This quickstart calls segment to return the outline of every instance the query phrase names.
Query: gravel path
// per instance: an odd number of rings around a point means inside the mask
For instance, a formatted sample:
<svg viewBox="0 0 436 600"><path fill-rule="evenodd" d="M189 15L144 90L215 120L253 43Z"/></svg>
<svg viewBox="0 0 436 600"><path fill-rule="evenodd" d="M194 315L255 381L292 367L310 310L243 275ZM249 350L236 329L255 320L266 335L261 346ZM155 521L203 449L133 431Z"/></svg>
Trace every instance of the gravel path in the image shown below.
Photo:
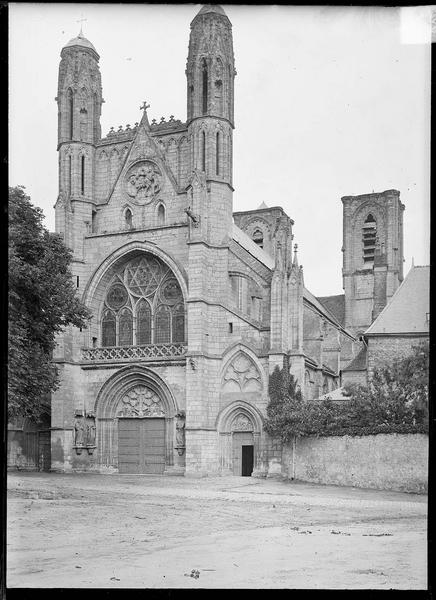
<svg viewBox="0 0 436 600"><path fill-rule="evenodd" d="M179 477L74 474L10 473L8 479L7 587L65 587L142 588L176 587L223 588L426 589L426 496L279 481L232 477L195 480Z"/></svg>

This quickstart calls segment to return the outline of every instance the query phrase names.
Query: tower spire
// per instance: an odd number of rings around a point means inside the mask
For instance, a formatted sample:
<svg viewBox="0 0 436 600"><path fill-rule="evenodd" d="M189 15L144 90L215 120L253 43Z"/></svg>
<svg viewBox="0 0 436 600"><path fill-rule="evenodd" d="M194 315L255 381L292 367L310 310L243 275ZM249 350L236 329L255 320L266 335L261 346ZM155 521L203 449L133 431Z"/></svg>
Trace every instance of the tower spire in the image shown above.
<svg viewBox="0 0 436 600"><path fill-rule="evenodd" d="M87 21L87 19L85 18L83 18L83 12L81 15L81 19L77 20L77 23L80 23L80 31L78 37L82 38L84 37L83 30L83 22Z"/></svg>
<svg viewBox="0 0 436 600"><path fill-rule="evenodd" d="M297 258L298 245L296 242L294 245L294 251L293 262L293 266L298 267L298 256Z"/></svg>

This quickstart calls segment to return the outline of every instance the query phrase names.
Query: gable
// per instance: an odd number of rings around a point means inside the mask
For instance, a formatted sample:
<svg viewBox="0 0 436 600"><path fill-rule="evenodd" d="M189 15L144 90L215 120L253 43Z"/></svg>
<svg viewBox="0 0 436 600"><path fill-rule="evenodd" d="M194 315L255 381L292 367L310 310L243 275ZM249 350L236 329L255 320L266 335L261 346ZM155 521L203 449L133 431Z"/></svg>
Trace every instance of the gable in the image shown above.
<svg viewBox="0 0 436 600"><path fill-rule="evenodd" d="M118 176L109 195L108 202L111 203L113 199L118 200L123 199L139 206L147 205L159 199L159 195L169 192L177 192L177 184L173 175L165 163L164 154L141 123L129 149L126 154Z"/></svg>

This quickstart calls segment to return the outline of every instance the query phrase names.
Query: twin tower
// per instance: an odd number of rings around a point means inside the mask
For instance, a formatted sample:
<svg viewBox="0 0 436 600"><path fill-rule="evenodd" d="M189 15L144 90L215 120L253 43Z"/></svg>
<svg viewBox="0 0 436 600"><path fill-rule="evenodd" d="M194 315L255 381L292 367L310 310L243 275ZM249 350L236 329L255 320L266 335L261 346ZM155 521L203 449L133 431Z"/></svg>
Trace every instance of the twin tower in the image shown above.
<svg viewBox="0 0 436 600"><path fill-rule="evenodd" d="M181 165L187 172L196 169L205 173L208 180L224 183L231 187L232 181L232 131L234 127L234 82L235 72L231 24L223 9L217 5L205 5L192 21L186 70L187 82L187 120L186 125L191 143L188 165ZM58 150L60 154L60 192L64 198L86 200L92 203L96 198L95 159L96 149L101 141L100 115L103 102L99 56L93 45L81 33L62 49L59 69L57 101L58 107Z"/></svg>
<svg viewBox="0 0 436 600"><path fill-rule="evenodd" d="M204 5L192 21L186 70L187 84L187 121L181 125L190 147L186 152L179 151L174 170L180 194L189 188L189 174L196 171L204 174L214 203L209 209L209 241L216 244L224 243L232 222L232 134L234 126L234 86L235 70L231 24L223 9L217 5ZM106 143L101 137L100 117L103 100L98 52L90 42L80 34L62 49L58 83L58 135L60 204L76 207L84 216L79 222L67 212L56 210L56 230L64 234L65 241L75 252L87 228L92 231L98 205L107 200L101 190L108 196L122 165L111 161L108 170L103 173L97 164L97 154ZM345 326L357 334L363 333L393 294L403 277L402 203L396 190L389 190L378 194L344 197L343 280L345 295ZM191 194L191 207L199 211L200 205ZM169 151L167 160L173 160Z"/></svg>

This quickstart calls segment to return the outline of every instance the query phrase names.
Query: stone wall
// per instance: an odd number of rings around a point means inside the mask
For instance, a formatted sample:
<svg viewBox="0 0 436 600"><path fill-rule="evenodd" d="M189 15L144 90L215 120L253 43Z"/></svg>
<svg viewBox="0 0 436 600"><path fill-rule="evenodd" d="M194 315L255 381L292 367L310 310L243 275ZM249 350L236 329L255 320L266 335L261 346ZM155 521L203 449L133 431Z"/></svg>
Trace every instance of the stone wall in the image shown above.
<svg viewBox="0 0 436 600"><path fill-rule="evenodd" d="M387 336L376 337L368 336L367 368L368 372L368 379L371 379L375 369L385 365L389 365L410 355L413 347L427 342L428 336Z"/></svg>
<svg viewBox="0 0 436 600"><path fill-rule="evenodd" d="M428 463L428 436L423 434L380 434L376 435L357 437L346 436L340 437L310 437L297 439L294 444L284 445L282 453L282 477L315 483L418 493L427 493Z"/></svg>

